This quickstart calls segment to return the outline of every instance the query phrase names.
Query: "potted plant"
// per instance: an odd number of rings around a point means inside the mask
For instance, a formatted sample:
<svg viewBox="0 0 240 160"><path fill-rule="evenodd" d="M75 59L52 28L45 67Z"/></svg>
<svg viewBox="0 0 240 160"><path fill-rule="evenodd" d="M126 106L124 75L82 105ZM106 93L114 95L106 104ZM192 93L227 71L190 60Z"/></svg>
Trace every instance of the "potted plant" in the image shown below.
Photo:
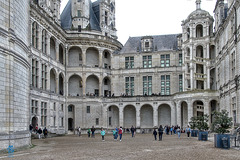
<svg viewBox="0 0 240 160"><path fill-rule="evenodd" d="M197 122L197 117L191 117L191 121L189 122L190 126L191 130L192 128L191 133L191 137L197 137L198 133L198 130L196 130Z"/></svg>
<svg viewBox="0 0 240 160"><path fill-rule="evenodd" d="M209 127L208 126L208 122L207 124L209 117L206 113L205 115L201 116L193 117L192 116L191 121L190 123L191 127L199 129L198 130L198 140L207 141L208 139L208 133L207 131ZM195 137L197 137L196 133L195 132ZM194 133L193 134L194 136Z"/></svg>
<svg viewBox="0 0 240 160"><path fill-rule="evenodd" d="M231 131L227 130L231 128L233 124L232 119L232 117L228 117L228 113L227 110L223 110L220 112L215 111L213 114L214 118L214 120L212 124L212 131L218 133L214 135L214 141L215 147L219 148L223 148L227 149L230 148L230 135L225 133L229 133Z"/></svg>

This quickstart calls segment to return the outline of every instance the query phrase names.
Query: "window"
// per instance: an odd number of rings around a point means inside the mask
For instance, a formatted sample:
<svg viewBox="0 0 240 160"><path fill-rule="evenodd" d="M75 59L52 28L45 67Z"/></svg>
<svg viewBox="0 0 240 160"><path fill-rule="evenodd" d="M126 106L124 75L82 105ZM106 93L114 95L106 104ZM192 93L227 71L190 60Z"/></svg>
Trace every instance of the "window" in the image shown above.
<svg viewBox="0 0 240 160"><path fill-rule="evenodd" d="M113 125L112 124L112 117L109 117L109 126Z"/></svg>
<svg viewBox="0 0 240 160"><path fill-rule="evenodd" d="M31 109L32 114L38 114L38 101L34 100L33 99L31 103L32 111Z"/></svg>
<svg viewBox="0 0 240 160"><path fill-rule="evenodd" d="M108 56L108 52L104 52L104 58L106 58L107 60Z"/></svg>
<svg viewBox="0 0 240 160"><path fill-rule="evenodd" d="M134 96L134 77L125 77L125 91L126 95Z"/></svg>
<svg viewBox="0 0 240 160"><path fill-rule="evenodd" d="M62 116L61 121L61 127L65 126L64 125L64 118Z"/></svg>
<svg viewBox="0 0 240 160"><path fill-rule="evenodd" d="M179 66L182 66L182 54L180 52L179 57Z"/></svg>
<svg viewBox="0 0 240 160"><path fill-rule="evenodd" d="M42 33L42 50L43 54L46 54L47 52L47 34L46 30L43 30Z"/></svg>
<svg viewBox="0 0 240 160"><path fill-rule="evenodd" d="M104 85L108 85L108 79L104 79Z"/></svg>
<svg viewBox="0 0 240 160"><path fill-rule="evenodd" d="M73 112L73 106L68 106L68 112Z"/></svg>
<svg viewBox="0 0 240 160"><path fill-rule="evenodd" d="M110 105L109 110L110 112L112 107Z"/></svg>
<svg viewBox="0 0 240 160"><path fill-rule="evenodd" d="M182 92L183 90L183 85L182 87L183 83L183 82L182 78L183 80L182 75L179 75L179 92Z"/></svg>
<svg viewBox="0 0 240 160"><path fill-rule="evenodd" d="M46 64L42 64L42 89L45 90L47 89L47 65Z"/></svg>
<svg viewBox="0 0 240 160"><path fill-rule="evenodd" d="M53 110L56 111L56 103L54 101L53 106Z"/></svg>
<svg viewBox="0 0 240 160"><path fill-rule="evenodd" d="M99 125L99 118L96 118L96 125Z"/></svg>
<svg viewBox="0 0 240 160"><path fill-rule="evenodd" d="M61 104L61 111L64 111L64 106L65 105Z"/></svg>
<svg viewBox="0 0 240 160"><path fill-rule="evenodd" d="M169 67L170 65L170 55L168 54L164 55L161 55L161 67Z"/></svg>
<svg viewBox="0 0 240 160"><path fill-rule="evenodd" d="M32 27L32 45L34 48L38 49L38 24L35 22L33 22Z"/></svg>
<svg viewBox="0 0 240 160"><path fill-rule="evenodd" d="M78 0L78 2L81 2L81 0Z"/></svg>
<svg viewBox="0 0 240 160"><path fill-rule="evenodd" d="M152 76L143 76L143 95L151 95L152 93Z"/></svg>
<svg viewBox="0 0 240 160"><path fill-rule="evenodd" d="M95 91L95 96L99 96L99 91L100 90L96 89L95 89L94 93Z"/></svg>
<svg viewBox="0 0 240 160"><path fill-rule="evenodd" d="M41 102L41 126L46 126L47 116L47 103L45 102Z"/></svg>
<svg viewBox="0 0 240 160"><path fill-rule="evenodd" d="M150 42L145 42L145 48L148 48L150 46L149 43Z"/></svg>
<svg viewBox="0 0 240 160"><path fill-rule="evenodd" d="M32 86L38 88L38 70L39 72L38 65L38 61L34 59L32 59Z"/></svg>
<svg viewBox="0 0 240 160"><path fill-rule="evenodd" d="M151 68L152 66L152 56L151 55L149 56L143 56L143 68Z"/></svg>
<svg viewBox="0 0 240 160"><path fill-rule="evenodd" d="M105 11L105 24L108 25L108 13L109 12Z"/></svg>
<svg viewBox="0 0 240 160"><path fill-rule="evenodd" d="M162 75L161 78L161 95L170 95L170 75Z"/></svg>
<svg viewBox="0 0 240 160"><path fill-rule="evenodd" d="M125 57L125 67L126 69L130 68L134 68L134 57Z"/></svg>
<svg viewBox="0 0 240 160"><path fill-rule="evenodd" d="M87 113L90 113L90 106L87 106Z"/></svg>
<svg viewBox="0 0 240 160"><path fill-rule="evenodd" d="M231 55L231 69L232 79L236 78L235 77L235 53L234 51Z"/></svg>
<svg viewBox="0 0 240 160"><path fill-rule="evenodd" d="M108 64L104 63L104 68L107 69L108 68Z"/></svg>
<svg viewBox="0 0 240 160"><path fill-rule="evenodd" d="M81 16L81 11L79 9L77 12L77 17L80 18Z"/></svg>
<svg viewBox="0 0 240 160"><path fill-rule="evenodd" d="M55 128L56 124L56 117L54 115L53 120L53 125Z"/></svg>

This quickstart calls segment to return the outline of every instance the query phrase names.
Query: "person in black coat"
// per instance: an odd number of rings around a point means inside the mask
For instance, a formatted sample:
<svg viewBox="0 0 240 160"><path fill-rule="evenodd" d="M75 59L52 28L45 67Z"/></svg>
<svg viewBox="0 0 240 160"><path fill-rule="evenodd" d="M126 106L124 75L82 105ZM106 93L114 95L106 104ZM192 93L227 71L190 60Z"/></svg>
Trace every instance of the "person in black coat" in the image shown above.
<svg viewBox="0 0 240 160"><path fill-rule="evenodd" d="M160 125L159 129L158 127L159 140L160 141L162 141L163 129L162 125Z"/></svg>
<svg viewBox="0 0 240 160"><path fill-rule="evenodd" d="M47 131L46 126L43 130L44 138L47 138L48 130Z"/></svg>
<svg viewBox="0 0 240 160"><path fill-rule="evenodd" d="M38 129L39 139L41 138L42 130L41 128Z"/></svg>
<svg viewBox="0 0 240 160"><path fill-rule="evenodd" d="M153 132L153 134L156 141L157 139L157 132L155 128Z"/></svg>

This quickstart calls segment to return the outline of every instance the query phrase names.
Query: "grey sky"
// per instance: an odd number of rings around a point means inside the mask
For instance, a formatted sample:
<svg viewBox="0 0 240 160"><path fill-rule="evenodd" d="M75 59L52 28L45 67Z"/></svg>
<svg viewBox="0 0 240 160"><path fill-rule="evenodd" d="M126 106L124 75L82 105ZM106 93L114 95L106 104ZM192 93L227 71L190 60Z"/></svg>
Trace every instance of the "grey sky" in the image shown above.
<svg viewBox="0 0 240 160"><path fill-rule="evenodd" d="M129 37L151 35L173 34L180 33L182 32L181 22L182 20L186 19L189 14L196 9L195 0L136 0L115 0L116 4L116 24L118 39L122 44L126 44L125 43ZM201 8L209 12L213 17L213 11L215 6L216 0L202 0ZM61 12L68 1L69 0L62 0Z"/></svg>

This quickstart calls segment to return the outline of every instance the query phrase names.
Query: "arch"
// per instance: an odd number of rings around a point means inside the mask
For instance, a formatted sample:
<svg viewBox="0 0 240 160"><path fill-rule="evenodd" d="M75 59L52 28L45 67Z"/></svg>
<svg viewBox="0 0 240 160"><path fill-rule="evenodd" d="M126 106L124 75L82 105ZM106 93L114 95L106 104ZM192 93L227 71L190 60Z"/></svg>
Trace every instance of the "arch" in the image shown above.
<svg viewBox="0 0 240 160"><path fill-rule="evenodd" d="M204 114L204 104L202 100L197 100L193 102L193 116L203 116Z"/></svg>
<svg viewBox="0 0 240 160"><path fill-rule="evenodd" d="M114 128L118 126L119 126L119 109L116 105L112 105L108 107L108 112L107 110L108 114L108 125L110 128Z"/></svg>
<svg viewBox="0 0 240 160"><path fill-rule="evenodd" d="M83 88L82 79L79 75L75 75L75 74L71 76L68 81L68 95L71 96L82 96L83 94Z"/></svg>
<svg viewBox="0 0 240 160"><path fill-rule="evenodd" d="M81 48L77 47L78 46L74 46L70 48L68 52L68 66L72 66L72 67L76 66L74 67L82 66L82 52Z"/></svg>
<svg viewBox="0 0 240 160"><path fill-rule="evenodd" d="M60 73L59 76L59 93L60 95L64 95L64 77L63 73Z"/></svg>
<svg viewBox="0 0 240 160"><path fill-rule="evenodd" d="M103 53L103 67L106 69L111 69L111 55L109 51L108 50L104 50Z"/></svg>
<svg viewBox="0 0 240 160"><path fill-rule="evenodd" d="M74 123L73 118L68 118L68 130L73 131L74 129Z"/></svg>
<svg viewBox="0 0 240 160"><path fill-rule="evenodd" d="M196 27L196 37L198 38L203 37L203 26L200 24L199 23Z"/></svg>
<svg viewBox="0 0 240 160"><path fill-rule="evenodd" d="M166 125L170 126L171 124L171 109L170 105L166 104L161 104L158 108L158 126L160 125L164 126Z"/></svg>
<svg viewBox="0 0 240 160"><path fill-rule="evenodd" d="M50 57L55 60L56 60L56 42L55 38L51 37L50 40Z"/></svg>
<svg viewBox="0 0 240 160"><path fill-rule="evenodd" d="M56 83L56 72L54 68L53 67L50 71L50 89L51 93L56 93L56 86L57 88Z"/></svg>
<svg viewBox="0 0 240 160"><path fill-rule="evenodd" d="M39 34L39 30L38 32L39 28L39 27L36 21L35 20L32 24L32 46L37 49L38 49L38 42L39 36L38 38Z"/></svg>
<svg viewBox="0 0 240 160"><path fill-rule="evenodd" d="M204 53L203 46L199 45L196 47L196 57L204 58Z"/></svg>
<svg viewBox="0 0 240 160"><path fill-rule="evenodd" d="M65 59L64 56L64 48L63 44L59 44L59 61L61 64L65 64L64 59Z"/></svg>
<svg viewBox="0 0 240 160"><path fill-rule="evenodd" d="M103 79L102 86L102 93L105 97L110 96L111 96L112 92L111 94L111 81L109 77L107 76Z"/></svg>
<svg viewBox="0 0 240 160"><path fill-rule="evenodd" d="M180 123L181 127L185 127L183 128L187 127L188 123L188 106L187 102L183 101L182 103L181 101L181 125Z"/></svg>
<svg viewBox="0 0 240 160"><path fill-rule="evenodd" d="M99 67L99 53L98 49L94 48L95 47L91 47L87 49L86 52L86 65L90 67Z"/></svg>
<svg viewBox="0 0 240 160"><path fill-rule="evenodd" d="M34 117L32 117L31 123L33 127L34 130L38 124L38 119L35 115Z"/></svg>
<svg viewBox="0 0 240 160"><path fill-rule="evenodd" d="M90 95L99 96L99 81L98 77L94 75L91 75L87 77L86 82L86 91L87 95Z"/></svg>
<svg viewBox="0 0 240 160"><path fill-rule="evenodd" d="M141 128L153 128L153 107L151 105L147 104L146 104L142 106L140 110L140 124Z"/></svg>
<svg viewBox="0 0 240 160"><path fill-rule="evenodd" d="M126 107L125 105L123 112L124 110L124 128L131 128L131 126L136 126L136 108L132 105L127 105Z"/></svg>

